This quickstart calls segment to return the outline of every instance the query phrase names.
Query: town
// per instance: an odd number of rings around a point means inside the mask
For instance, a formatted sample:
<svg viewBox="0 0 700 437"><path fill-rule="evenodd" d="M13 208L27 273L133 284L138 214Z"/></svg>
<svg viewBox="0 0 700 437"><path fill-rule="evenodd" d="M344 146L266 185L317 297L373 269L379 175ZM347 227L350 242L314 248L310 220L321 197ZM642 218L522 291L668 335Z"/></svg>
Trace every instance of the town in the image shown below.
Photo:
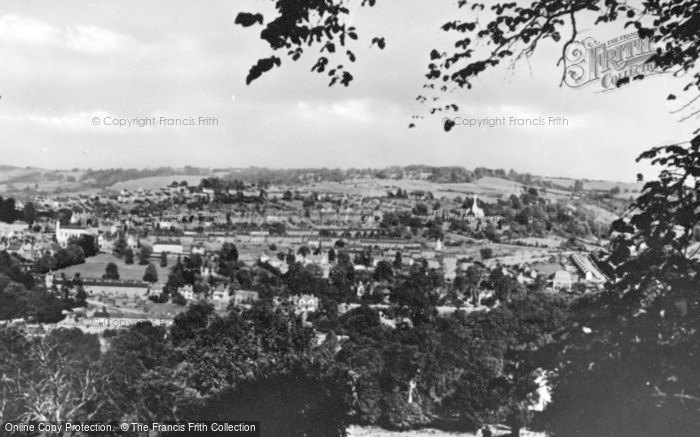
<svg viewBox="0 0 700 437"><path fill-rule="evenodd" d="M427 168L384 179L363 175L339 182L308 174L315 181L289 185L205 177L196 185L176 180L162 187L105 189L90 193L37 194L24 202L8 198L3 204L10 219L0 225L0 249L8 254L5 268L15 268L62 302L65 307L48 326L35 316L22 317L22 309L7 307L4 319L21 320L37 332L58 327L77 327L89 333L128 324L118 319L171 320L191 302L206 301L223 313L231 306L247 306L260 299L290 302L311 321L333 304L340 314L365 303L381 309L396 304L392 291L394 278L420 267L430 274L439 312L487 310L509 293L524 289L576 294L599 291L608 279L598 266L607 249L609 229L595 217L595 203L624 205L624 196L616 186L609 192L583 189L581 182L560 186L542 179L528 185L519 182L514 172L479 170L473 183L432 183L442 169ZM283 276L303 273L318 277L335 288L333 293L305 284L292 287L280 280ZM114 325L90 322L98 317L115 319Z"/></svg>

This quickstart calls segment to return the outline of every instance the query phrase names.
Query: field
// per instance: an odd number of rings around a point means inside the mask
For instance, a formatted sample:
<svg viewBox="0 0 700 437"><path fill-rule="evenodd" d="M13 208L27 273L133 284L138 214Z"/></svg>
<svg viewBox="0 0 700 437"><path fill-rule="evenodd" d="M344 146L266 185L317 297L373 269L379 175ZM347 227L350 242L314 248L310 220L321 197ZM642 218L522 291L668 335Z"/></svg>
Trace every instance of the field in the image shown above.
<svg viewBox="0 0 700 437"><path fill-rule="evenodd" d="M593 181L583 180L584 189L609 190L618 185L622 190L626 189L633 190L641 190L645 182L627 182L605 181ZM550 178L544 177L543 180L552 182L554 184L565 187L573 188L576 179L558 178Z"/></svg>
<svg viewBox="0 0 700 437"><path fill-rule="evenodd" d="M519 196L525 189L524 185L514 181L493 177L484 177L476 181L467 183L448 183L440 184L429 181L404 179L400 180L382 179L363 179L349 180L342 183L326 182L310 184L309 189L332 193L370 196L382 196L388 191L395 191L399 188L404 191L430 191L437 200L443 197L450 199L457 197L470 198L475 194L482 200L489 202L494 202L499 198L506 198L513 194ZM571 193L563 190L549 189L540 195L551 200L569 197Z"/></svg>
<svg viewBox="0 0 700 437"><path fill-rule="evenodd" d="M135 191L139 189L148 190L156 189L168 186L174 181L180 182L185 180L190 185L198 185L202 179L212 175L174 175L170 176L157 176L130 180L122 182L119 182L111 186L110 189L118 191L125 189L131 191Z"/></svg>
<svg viewBox="0 0 700 437"><path fill-rule="evenodd" d="M486 177L472 183L437 184L429 181L404 179L400 180L380 179L363 179L349 180L342 183L326 182L310 184L308 189L341 194L350 194L370 196L380 196L385 195L387 191L395 191L399 188L405 191L430 191L436 199L446 197L452 199L458 196L463 198L474 193L485 199L494 199L512 194L519 194L523 191L522 184L498 178Z"/></svg>
<svg viewBox="0 0 700 437"><path fill-rule="evenodd" d="M16 198L22 198L22 194L26 194L23 190L30 193L36 191L53 193L64 192L81 192L90 189L90 185L80 182L87 170L51 170L30 167L22 168L0 165L0 191L4 193L10 193ZM140 188L147 189L153 189L165 187L175 180L179 182L185 180L191 185L198 185L202 178L212 176L222 177L228 173L209 173L202 175L180 174L169 176L157 176L145 178L127 180L113 185L110 189L119 190L125 188L132 191Z"/></svg>
<svg viewBox="0 0 700 437"><path fill-rule="evenodd" d="M27 189L27 190L52 191L58 190L65 191L73 191L81 187L80 179L85 172L79 171L48 170L36 168L0 168L0 188L5 192L12 193Z"/></svg>
<svg viewBox="0 0 700 437"><path fill-rule="evenodd" d="M75 273L80 273L82 278L101 278L108 263L113 261L118 267L118 271L121 279L128 280L142 280L146 267L138 264L138 259L136 256L134 264L130 265L125 264L124 261L111 254L98 254L97 256L87 258L84 264L75 265L57 271L58 274L65 273L67 277L73 277ZM164 282L167 278L170 266L176 261L172 258L169 261L169 266L165 268L160 268L159 259L152 259L151 262L156 266L159 281Z"/></svg>

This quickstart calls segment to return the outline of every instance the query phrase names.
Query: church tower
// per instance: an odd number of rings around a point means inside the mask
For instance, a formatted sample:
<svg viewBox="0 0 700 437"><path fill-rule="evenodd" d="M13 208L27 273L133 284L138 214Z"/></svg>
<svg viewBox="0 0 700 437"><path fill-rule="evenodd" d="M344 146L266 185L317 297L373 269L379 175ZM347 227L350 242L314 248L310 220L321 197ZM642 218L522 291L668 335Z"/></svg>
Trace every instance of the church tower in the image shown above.
<svg viewBox="0 0 700 437"><path fill-rule="evenodd" d="M479 208L477 204L477 196L475 193L474 196L473 204L470 211L472 215L473 215L478 219L483 218L485 215L483 209Z"/></svg>

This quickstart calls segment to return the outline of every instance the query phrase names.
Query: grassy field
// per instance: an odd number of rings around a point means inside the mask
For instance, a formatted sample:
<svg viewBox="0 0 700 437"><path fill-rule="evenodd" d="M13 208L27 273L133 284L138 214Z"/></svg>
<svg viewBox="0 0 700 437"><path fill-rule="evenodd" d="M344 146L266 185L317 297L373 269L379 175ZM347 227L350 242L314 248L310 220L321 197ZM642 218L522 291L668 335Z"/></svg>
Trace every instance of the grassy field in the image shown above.
<svg viewBox="0 0 700 437"><path fill-rule="evenodd" d="M198 185L202 179L211 175L173 175L171 176L159 176L136 179L116 183L110 187L110 189L120 191L118 190L126 189L130 191L135 191L139 189L149 190L153 189L157 189L168 186L174 181L180 182L184 180L187 181L188 185Z"/></svg>
<svg viewBox="0 0 700 437"><path fill-rule="evenodd" d="M448 183L440 184L423 180L362 179L352 180L341 183L326 182L310 184L309 189L341 194L350 194L370 196L382 196L389 190L394 191L398 188L409 192L414 191L430 191L436 199L444 198L453 199L458 196L464 198L469 198L476 193L483 201L494 202L499 198L506 198L513 194L518 196L524 191L524 185L517 182L495 177L485 177L473 182L467 183ZM563 190L549 189L543 197L553 200L560 198L569 197L571 193Z"/></svg>
<svg viewBox="0 0 700 437"><path fill-rule="evenodd" d="M120 279L131 280L142 280L146 267L138 264L137 256L134 264L130 265L125 264L124 261L111 254L100 254L96 256L87 258L85 263L59 270L55 273L65 273L67 277L72 277L76 273L80 273L82 278L101 278L108 263L113 262L117 265ZM161 269L159 260L151 260L156 267L159 281L164 282L167 278L170 266L176 261L172 257L169 261L169 266Z"/></svg>
<svg viewBox="0 0 700 437"><path fill-rule="evenodd" d="M36 168L2 168L0 171L0 187L6 191L21 190L26 188L32 190L36 189L42 191L52 191L58 188L65 190L73 190L82 186L79 181L84 173L83 171L57 170L48 170ZM74 182L68 182L68 177L73 178Z"/></svg>
<svg viewBox="0 0 700 437"><path fill-rule="evenodd" d="M390 190L394 191L398 188L407 191L431 191L435 198L445 197L452 199L458 196L463 197L475 193L484 199L494 199L512 194L520 194L522 190L522 184L498 178L486 177L472 183L439 184L423 180L417 180L363 179L351 180L340 183L327 182L311 184L308 189L343 194L350 194L370 196L381 196Z"/></svg>
<svg viewBox="0 0 700 437"><path fill-rule="evenodd" d="M608 191L617 186L623 191L626 189L630 191L637 190L641 190L645 182L626 182L604 181L583 181L584 190L603 190ZM576 179L554 178L543 178L543 180L549 181L557 185L564 187L573 188Z"/></svg>

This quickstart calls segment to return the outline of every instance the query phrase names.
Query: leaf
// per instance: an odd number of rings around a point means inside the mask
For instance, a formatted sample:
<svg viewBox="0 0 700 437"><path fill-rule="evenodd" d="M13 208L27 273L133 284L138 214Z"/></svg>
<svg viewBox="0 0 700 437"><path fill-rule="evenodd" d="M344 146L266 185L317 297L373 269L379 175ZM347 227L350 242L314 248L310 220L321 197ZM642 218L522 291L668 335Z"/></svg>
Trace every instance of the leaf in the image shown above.
<svg viewBox="0 0 700 437"><path fill-rule="evenodd" d="M385 39L382 37L375 37L374 39L373 37L370 46L370 47L376 43L377 45L380 49L384 49L385 47Z"/></svg>
<svg viewBox="0 0 700 437"><path fill-rule="evenodd" d="M257 64L251 68L246 79L246 85L248 85L253 81L261 76L265 72L271 70L275 65L280 66L281 64L281 60L274 56L269 58L265 58L258 60Z"/></svg>
<svg viewBox="0 0 700 437"><path fill-rule="evenodd" d="M255 14L242 12L237 15L234 23L240 25L244 27L249 27L255 24L263 24L263 15L259 13Z"/></svg>
<svg viewBox="0 0 700 437"><path fill-rule="evenodd" d="M317 62L312 68L311 71L318 71L316 72L321 73L325 70L325 66L328 64L328 59L324 57L320 57Z"/></svg>
<svg viewBox="0 0 700 437"><path fill-rule="evenodd" d="M349 72L345 71L344 73L343 71L343 76L340 83L347 87L349 84L353 79L353 77Z"/></svg>

